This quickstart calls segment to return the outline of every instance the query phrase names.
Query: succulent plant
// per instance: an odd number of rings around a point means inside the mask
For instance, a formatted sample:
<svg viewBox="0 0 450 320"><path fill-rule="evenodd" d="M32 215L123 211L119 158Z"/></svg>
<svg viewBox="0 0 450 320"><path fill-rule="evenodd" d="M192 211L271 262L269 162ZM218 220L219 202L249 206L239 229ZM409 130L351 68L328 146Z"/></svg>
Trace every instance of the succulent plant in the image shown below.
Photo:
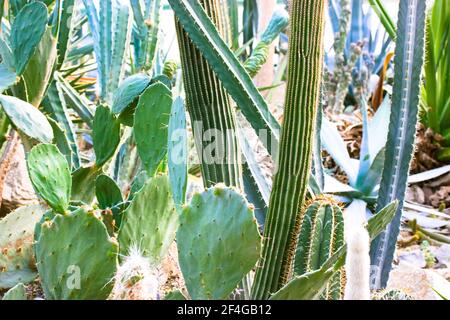
<svg viewBox="0 0 450 320"><path fill-rule="evenodd" d="M144 185L141 190L137 192L133 199L131 204L125 212L122 220L118 238L120 246L120 251L122 255L127 255L133 246L137 246L140 250L143 256L149 258L152 263L156 264L164 257L174 239L178 224L178 217L173 200L169 180L166 175L161 175L150 178Z"/></svg>
<svg viewBox="0 0 450 320"><path fill-rule="evenodd" d="M36 238L35 249L37 267L46 299L52 300L57 299L106 299L110 294L112 287L111 281L117 268L118 245L117 241L109 236L104 224L94 212L80 208L64 215L56 214L52 220L46 221L40 225L41 230L38 238Z"/></svg>
<svg viewBox="0 0 450 320"><path fill-rule="evenodd" d="M32 247L33 243L35 226L45 213L45 208L40 205L30 205L21 207L10 213L4 218L0 220L0 288L10 288L21 282L26 283L33 280L37 276L34 256Z"/></svg>
<svg viewBox="0 0 450 320"><path fill-rule="evenodd" d="M310 204L305 207L295 254L294 271L294 275L301 275L319 269L325 262L329 258L344 244L344 220L342 212L339 206L333 198L322 197L324 198L314 199ZM343 270L339 270L328 283L321 297L328 300L340 300L342 296L345 279Z"/></svg>
<svg viewBox="0 0 450 320"><path fill-rule="evenodd" d="M30 152L28 156L27 163L28 170L31 181L35 190L56 212L63 213L68 209L70 199L72 183L71 178L71 173L67 162L65 158L59 151L55 145L47 144L41 144L34 147Z"/></svg>
<svg viewBox="0 0 450 320"><path fill-rule="evenodd" d="M177 234L177 241L179 261L189 294L192 299L224 299L232 292L243 278L255 265L260 256L261 240L253 210L242 195L237 190L221 185L217 185L199 194L195 194L189 204L184 207L180 217L180 224Z"/></svg>
<svg viewBox="0 0 450 320"><path fill-rule="evenodd" d="M263 253L255 277L255 282L252 289L252 298L261 299L268 298L270 294L278 290L288 279L298 232L298 227L303 215L299 210L302 206L305 198L311 163L313 126L315 121L316 109L319 103L321 69L323 54L323 48L314 44L323 43L325 3L318 1L292 1L290 24L290 65L288 75L287 94L285 102L284 123L280 144L278 167L271 194L264 232ZM289 201L285 198L289 194ZM317 17L311 19L305 17Z"/></svg>

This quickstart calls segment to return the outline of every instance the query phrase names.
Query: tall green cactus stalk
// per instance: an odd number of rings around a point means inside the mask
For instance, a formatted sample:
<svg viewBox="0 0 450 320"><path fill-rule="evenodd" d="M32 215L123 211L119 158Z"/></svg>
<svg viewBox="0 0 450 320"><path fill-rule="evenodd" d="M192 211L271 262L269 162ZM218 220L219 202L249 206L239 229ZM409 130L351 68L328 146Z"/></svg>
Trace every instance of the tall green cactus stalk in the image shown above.
<svg viewBox="0 0 450 320"><path fill-rule="evenodd" d="M209 186L221 182L228 186L242 187L242 176L240 164L240 151L235 133L236 121L231 99L199 50L192 42L180 23L176 21L177 34L179 43L183 74L186 91L186 105L191 118L197 150L200 158L204 185ZM220 0L200 0L201 4L222 35L224 30L223 21L220 16L223 12L220 7ZM220 146L222 150L216 149L223 157L218 157L212 163L211 155L207 153L211 145L211 141L217 141L216 146ZM211 138L210 134L215 135Z"/></svg>
<svg viewBox="0 0 450 320"><path fill-rule="evenodd" d="M378 236L372 243L371 250L371 285L373 289L379 289L386 286L392 264L393 257L399 232L400 224L410 162L412 157L414 140L416 129L420 87L420 79L423 60L424 46L425 15L426 5L424 0L401 0L399 12L395 59L395 72L391 112L384 167L377 204L379 209L397 198L400 202L394 218L385 231Z"/></svg>
<svg viewBox="0 0 450 320"><path fill-rule="evenodd" d="M344 221L341 209L333 199L324 197L324 198L315 199L310 205L306 206L302 223L295 255L294 270L294 274L299 276L312 271L320 269L323 265L344 243ZM340 300L342 297L344 278L343 270L339 270L328 283L324 291L321 296L322 299L331 300Z"/></svg>
<svg viewBox="0 0 450 320"><path fill-rule="evenodd" d="M286 282L291 272L291 268L298 231L302 217L301 211L304 201L308 180L310 174L313 131L316 109L319 101L323 59L323 52L322 43L324 31L325 14L325 1L304 0L302 1L292 1L290 24L288 85L285 104L284 125L281 136L278 169L274 182L269 204L264 236L263 251L252 290L252 296L256 299L264 299L277 290Z"/></svg>

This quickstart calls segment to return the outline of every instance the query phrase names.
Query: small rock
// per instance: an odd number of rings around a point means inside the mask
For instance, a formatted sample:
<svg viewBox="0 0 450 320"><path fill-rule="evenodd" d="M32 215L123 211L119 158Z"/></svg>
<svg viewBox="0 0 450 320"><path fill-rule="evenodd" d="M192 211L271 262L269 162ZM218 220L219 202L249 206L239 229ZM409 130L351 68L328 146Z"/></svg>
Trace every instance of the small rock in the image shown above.
<svg viewBox="0 0 450 320"><path fill-rule="evenodd" d="M5 215L20 206L31 204L38 203L39 201L35 193L28 175L25 158L25 153L22 145L20 145L15 153L5 179L3 191L3 199L1 203L0 213L0 217Z"/></svg>
<svg viewBox="0 0 450 320"><path fill-rule="evenodd" d="M450 297L450 283L443 277L434 271L427 269L422 269L407 262L400 262L400 264L391 271L387 288L400 290L411 297L416 300L439 300L443 299L433 290L435 290L445 297Z"/></svg>

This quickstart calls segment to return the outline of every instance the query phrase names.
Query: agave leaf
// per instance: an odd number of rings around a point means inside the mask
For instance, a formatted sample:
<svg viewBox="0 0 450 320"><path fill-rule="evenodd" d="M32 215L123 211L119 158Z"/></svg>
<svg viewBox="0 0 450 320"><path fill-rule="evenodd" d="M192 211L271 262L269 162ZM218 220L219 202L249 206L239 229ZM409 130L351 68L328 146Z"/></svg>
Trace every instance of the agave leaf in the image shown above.
<svg viewBox="0 0 450 320"><path fill-rule="evenodd" d="M353 186L356 181L357 173L357 167L354 166L352 160L348 154L346 145L339 133L335 125L334 125L327 119L324 116L322 120L321 137L323 146L332 157L337 164L345 171L349 178L349 184Z"/></svg>

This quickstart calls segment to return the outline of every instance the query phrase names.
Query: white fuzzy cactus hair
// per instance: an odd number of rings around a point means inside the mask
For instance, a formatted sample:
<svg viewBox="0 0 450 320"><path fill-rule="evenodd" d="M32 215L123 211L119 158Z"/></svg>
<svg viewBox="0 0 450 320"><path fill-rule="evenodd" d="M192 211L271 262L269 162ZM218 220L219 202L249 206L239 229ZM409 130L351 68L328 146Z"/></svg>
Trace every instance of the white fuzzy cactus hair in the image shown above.
<svg viewBox="0 0 450 320"><path fill-rule="evenodd" d="M118 268L114 277L114 286L111 294L110 299L115 300L157 300L159 296L158 290L159 286L158 277L158 270L152 267L149 260L142 255L141 251L137 245L130 246L129 254L123 258L123 261Z"/></svg>
<svg viewBox="0 0 450 320"><path fill-rule="evenodd" d="M344 296L344 300L370 300L370 258L369 254L370 246L370 240L369 235L365 227L365 206L357 203L352 203L345 211L345 216L344 233L347 246L347 252L345 265L346 279L346 283Z"/></svg>

